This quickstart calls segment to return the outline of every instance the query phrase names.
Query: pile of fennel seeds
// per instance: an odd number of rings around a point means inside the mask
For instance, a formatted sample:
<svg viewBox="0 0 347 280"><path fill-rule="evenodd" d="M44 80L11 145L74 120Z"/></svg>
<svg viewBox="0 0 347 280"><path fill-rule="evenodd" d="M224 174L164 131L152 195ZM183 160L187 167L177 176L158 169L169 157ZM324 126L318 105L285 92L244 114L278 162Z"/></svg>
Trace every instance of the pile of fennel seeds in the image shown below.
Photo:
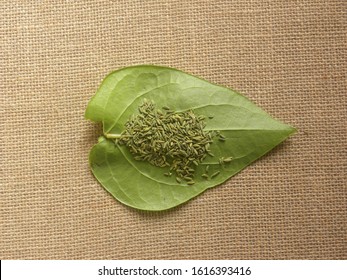
<svg viewBox="0 0 347 280"><path fill-rule="evenodd" d="M125 129L121 134L117 141L118 144L125 145L134 156L135 160L143 161L147 161L155 166L162 167L170 167L169 172L163 174L170 177L174 171L176 175L176 181L180 184L183 178L190 185L194 184L194 177L195 167L199 165L207 156L214 156L210 151L210 146L213 142L214 132L208 131L203 131L206 125L204 116L196 116L192 110L181 112L176 112L171 110L167 107L162 107L163 110L157 109L152 101L144 99L144 102L138 108L139 113L131 117L125 124ZM207 179L209 175L205 174L204 178ZM212 177L219 174L212 174Z"/></svg>

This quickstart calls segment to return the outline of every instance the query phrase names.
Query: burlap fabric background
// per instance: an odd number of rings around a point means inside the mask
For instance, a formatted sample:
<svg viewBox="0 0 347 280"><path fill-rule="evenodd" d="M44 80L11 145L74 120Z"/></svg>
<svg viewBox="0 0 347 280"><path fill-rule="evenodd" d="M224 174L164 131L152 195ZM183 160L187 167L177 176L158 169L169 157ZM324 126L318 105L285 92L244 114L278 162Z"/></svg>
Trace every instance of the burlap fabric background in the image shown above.
<svg viewBox="0 0 347 280"><path fill-rule="evenodd" d="M347 257L346 240L347 107L346 88L346 21L347 1L326 0L288 1L283 0L165 1L125 1L1 1L0 23L1 139L0 258L5 259L343 259ZM89 170L87 154L101 132L100 126L84 120L84 109L104 76L114 69L135 64L156 64L175 67L213 82L234 88L243 93L273 116L298 128L299 132L223 185L210 190L180 207L160 213L139 212L120 204L99 185Z"/></svg>

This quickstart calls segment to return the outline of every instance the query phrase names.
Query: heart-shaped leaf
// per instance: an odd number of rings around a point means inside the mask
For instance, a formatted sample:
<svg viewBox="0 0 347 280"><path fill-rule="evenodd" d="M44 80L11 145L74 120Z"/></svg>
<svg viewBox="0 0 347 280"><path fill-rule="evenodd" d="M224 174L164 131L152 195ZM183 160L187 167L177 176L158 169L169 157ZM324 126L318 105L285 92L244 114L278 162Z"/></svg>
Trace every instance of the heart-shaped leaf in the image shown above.
<svg viewBox="0 0 347 280"><path fill-rule="evenodd" d="M222 183L285 140L295 129L272 118L264 111L239 93L227 88L215 85L186 73L170 68L165 67L141 65L121 69L110 74L105 78L95 95L90 101L86 110L85 117L96 122L102 122L104 134L90 152L89 160L92 171L99 182L119 201L127 205L138 209L158 211L174 207L189 200L207 189ZM154 101L158 108L168 106L174 110L181 112L192 110L198 115L206 116L206 131L221 131L226 141L214 141L210 148L215 157L208 157L196 168L194 181L195 185L189 185L185 182L177 183L173 177L162 176L169 168L156 167L147 162L135 160L133 156L126 147L118 144L107 136L121 134L125 128L125 124L132 115L136 113L144 98ZM208 164L210 175L219 170L219 175L207 180L200 175L205 173ZM219 159L226 156L232 157L232 161L221 167Z"/></svg>

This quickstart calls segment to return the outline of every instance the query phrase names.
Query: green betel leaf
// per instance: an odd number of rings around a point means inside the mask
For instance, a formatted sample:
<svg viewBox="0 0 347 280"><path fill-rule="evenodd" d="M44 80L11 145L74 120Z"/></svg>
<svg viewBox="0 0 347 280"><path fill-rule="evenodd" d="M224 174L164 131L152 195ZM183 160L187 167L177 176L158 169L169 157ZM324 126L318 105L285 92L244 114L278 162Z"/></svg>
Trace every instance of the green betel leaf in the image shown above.
<svg viewBox="0 0 347 280"><path fill-rule="evenodd" d="M92 172L103 187L122 203L138 209L157 211L172 208L187 201L208 189L224 182L251 163L272 149L287 138L295 129L270 117L267 113L240 94L230 89L213 84L183 72L174 69L163 67L142 65L120 69L108 75L104 80L95 95L90 101L86 110L85 117L96 122L102 122L104 135L100 137L98 143L91 149L89 159ZM212 156L208 156L196 167L194 175L194 185L184 180L179 184L175 179L175 175L169 176L163 175L170 173L170 167L157 167L145 161L136 160L134 156L125 145L121 145L113 139L124 132L127 121L137 114L140 106L146 100L152 100L157 108L168 107L176 112L187 112L191 110L198 116L206 116L204 130L221 133L223 139L215 139L209 148ZM222 158L227 158L225 164Z"/></svg>

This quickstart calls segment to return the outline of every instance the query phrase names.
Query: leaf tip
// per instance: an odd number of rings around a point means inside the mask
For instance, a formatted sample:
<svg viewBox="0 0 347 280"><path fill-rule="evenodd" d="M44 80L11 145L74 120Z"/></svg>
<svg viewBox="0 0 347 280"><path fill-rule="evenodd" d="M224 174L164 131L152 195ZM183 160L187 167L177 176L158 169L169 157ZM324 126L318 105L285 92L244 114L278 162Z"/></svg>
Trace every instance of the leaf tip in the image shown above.
<svg viewBox="0 0 347 280"><path fill-rule="evenodd" d="M290 129L290 135L294 134L298 132L298 129L296 127L290 126L289 125Z"/></svg>

